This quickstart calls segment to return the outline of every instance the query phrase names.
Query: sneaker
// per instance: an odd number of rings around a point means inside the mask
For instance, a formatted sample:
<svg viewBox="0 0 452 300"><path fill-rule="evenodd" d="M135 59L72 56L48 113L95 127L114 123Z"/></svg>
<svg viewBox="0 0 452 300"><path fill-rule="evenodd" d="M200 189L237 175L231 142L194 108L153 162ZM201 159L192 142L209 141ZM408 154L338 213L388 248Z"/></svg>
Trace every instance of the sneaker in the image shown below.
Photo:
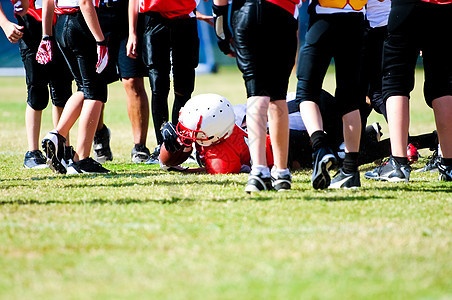
<svg viewBox="0 0 452 300"><path fill-rule="evenodd" d="M45 158L40 150L35 150L33 151L28 151L25 155L24 164L24 168L29 169L41 169L49 167L46 163L46 158Z"/></svg>
<svg viewBox="0 0 452 300"><path fill-rule="evenodd" d="M258 192L263 191L272 190L272 181L270 176L268 177L263 177L262 173L257 174L257 175L250 173L245 190L245 192L249 193L254 192Z"/></svg>
<svg viewBox="0 0 452 300"><path fill-rule="evenodd" d="M132 162L135 163L146 163L149 159L151 155L149 149L143 144L135 144L134 148L132 150L131 154Z"/></svg>
<svg viewBox="0 0 452 300"><path fill-rule="evenodd" d="M408 163L411 164L417 161L418 161L419 155L419 153L417 147L410 143L409 143L407 147L407 153Z"/></svg>
<svg viewBox="0 0 452 300"><path fill-rule="evenodd" d="M416 171L419 172L434 172L438 171L438 166L441 162L441 156L438 155L438 151L436 149L433 153L429 160L424 167Z"/></svg>
<svg viewBox="0 0 452 300"><path fill-rule="evenodd" d="M384 134L381 131L381 127L379 123L377 122L375 122L365 128L365 133L369 140L374 142L378 142L381 140L381 136Z"/></svg>
<svg viewBox="0 0 452 300"><path fill-rule="evenodd" d="M68 167L67 172L68 175L79 174L100 174L109 173L110 171L103 167L100 163L89 157L82 160L76 162L72 162Z"/></svg>
<svg viewBox="0 0 452 300"><path fill-rule="evenodd" d="M350 174L345 173L342 168L340 170L339 168L339 173L332 179L329 188L333 188L337 189L341 188L348 189L353 188L351 189L357 188L361 186L360 177L360 175L358 171L350 173Z"/></svg>
<svg viewBox="0 0 452 300"><path fill-rule="evenodd" d="M157 164L161 163L159 161L160 149L161 145L158 145L154 150L152 154L151 154L149 158L145 163L148 164Z"/></svg>
<svg viewBox="0 0 452 300"><path fill-rule="evenodd" d="M281 175L277 175L277 177L273 177L273 174L271 177L271 181L273 189L279 192L280 191L286 191L291 189L291 184L292 180L290 172L289 174Z"/></svg>
<svg viewBox="0 0 452 300"><path fill-rule="evenodd" d="M65 153L65 138L59 134L56 130L52 130L46 135L42 141L42 147L46 156L49 167L56 172L63 174L66 174L67 165L64 159Z"/></svg>
<svg viewBox="0 0 452 300"><path fill-rule="evenodd" d="M313 155L313 172L311 182L314 189L326 189L330 184L331 179L329 174L329 170L331 170L337 162L336 158L330 149L326 147L324 147L317 150Z"/></svg>
<svg viewBox="0 0 452 300"><path fill-rule="evenodd" d="M438 165L438 170L440 174L439 176L439 180L442 181L452 181L452 166L446 166L440 163Z"/></svg>
<svg viewBox="0 0 452 300"><path fill-rule="evenodd" d="M67 165L70 165L73 161L73 159L75 155L75 151L72 146L65 146L65 152L64 159Z"/></svg>
<svg viewBox="0 0 452 300"><path fill-rule="evenodd" d="M101 164L106 162L107 161L112 161L113 159L113 154L112 154L110 146L111 132L107 127L105 123L101 130L97 131L95 134L93 142L93 157L97 162L102 163Z"/></svg>
<svg viewBox="0 0 452 300"><path fill-rule="evenodd" d="M395 159L391 156L389 160L380 166L371 171L364 173L364 177L368 179L381 180L392 182L402 182L400 181L408 182L410 177L411 167L408 165L401 165L395 161Z"/></svg>

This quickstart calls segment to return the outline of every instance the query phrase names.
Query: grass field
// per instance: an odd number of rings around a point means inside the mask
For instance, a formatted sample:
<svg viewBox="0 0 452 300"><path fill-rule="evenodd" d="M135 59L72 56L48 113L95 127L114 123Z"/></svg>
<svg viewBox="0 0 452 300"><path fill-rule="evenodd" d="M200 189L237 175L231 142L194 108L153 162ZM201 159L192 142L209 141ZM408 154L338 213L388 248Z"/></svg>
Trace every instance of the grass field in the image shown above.
<svg viewBox="0 0 452 300"><path fill-rule="evenodd" d="M112 131L113 162L104 165L113 172L107 175L65 176L53 173L49 170L26 170L22 168L23 158L27 148L24 121L26 91L24 78L0 77L0 299L452 299L452 184L437 181L437 173L412 173L411 183L392 184L368 181L362 177L362 188L355 191L334 190L316 191L311 188L309 170L294 173L293 191L285 193L266 192L248 197L243 190L248 175L186 175L163 172L156 166L130 164L130 152L133 146L130 125L126 112L125 94L120 83L111 84L105 115L106 123ZM222 68L218 74L198 76L195 94L213 92L225 95L233 104L245 102L244 86L240 74L233 68ZM434 128L432 111L423 103L422 86L418 85L413 93L411 134L431 132ZM50 112L48 108L43 116L42 136L52 128ZM372 114L370 121L381 121L385 137L389 136L382 117ZM333 91L334 77L329 73L324 86L328 90ZM424 156L413 168L422 168L429 153L423 152ZM149 147L155 146L154 134L149 134ZM293 77L289 88L294 91L296 83ZM71 134L72 142L76 142L76 129ZM373 165L365 165L360 170L370 170Z"/></svg>

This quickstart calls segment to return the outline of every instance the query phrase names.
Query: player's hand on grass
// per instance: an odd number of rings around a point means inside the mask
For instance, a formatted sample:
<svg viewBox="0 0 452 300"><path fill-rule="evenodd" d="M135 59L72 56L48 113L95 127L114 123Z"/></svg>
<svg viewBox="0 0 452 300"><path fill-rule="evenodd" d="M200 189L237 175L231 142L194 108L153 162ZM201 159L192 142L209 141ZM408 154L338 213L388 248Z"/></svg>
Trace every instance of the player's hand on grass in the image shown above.
<svg viewBox="0 0 452 300"><path fill-rule="evenodd" d="M179 137L176 132L174 125L170 122L167 122L162 125L161 132L163 139L164 144L165 142L165 148L170 152L175 152L181 149L182 145L180 141Z"/></svg>
<svg viewBox="0 0 452 300"><path fill-rule="evenodd" d="M218 6L214 4L212 6L213 11L215 34L216 32L217 42L219 48L224 54L235 58L235 53L233 50L232 39L232 35L228 23L228 17L229 5L224 5Z"/></svg>
<svg viewBox="0 0 452 300"><path fill-rule="evenodd" d="M101 73L105 68L107 66L109 57L108 52L107 44L107 40L106 39L100 42L97 42L97 48L98 60L96 66L96 71L97 73Z"/></svg>
<svg viewBox="0 0 452 300"><path fill-rule="evenodd" d="M50 36L43 36L39 46L36 54L36 58L37 62L44 65L51 61L52 61L53 57L52 44L52 40Z"/></svg>

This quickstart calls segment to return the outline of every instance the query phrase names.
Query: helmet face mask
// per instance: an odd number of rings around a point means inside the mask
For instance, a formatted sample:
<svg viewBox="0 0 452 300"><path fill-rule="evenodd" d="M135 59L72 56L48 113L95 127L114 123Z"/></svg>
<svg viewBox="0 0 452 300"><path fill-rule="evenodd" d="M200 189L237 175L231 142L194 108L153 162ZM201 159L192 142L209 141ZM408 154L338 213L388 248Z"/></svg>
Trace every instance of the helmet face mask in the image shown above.
<svg viewBox="0 0 452 300"><path fill-rule="evenodd" d="M229 137L233 130L235 123L235 116L232 108L232 104L225 98L216 94L202 94L192 98L181 108L179 116L179 121L176 127L176 131L180 138L181 142L185 145L195 142L202 146L208 146L219 143Z"/></svg>

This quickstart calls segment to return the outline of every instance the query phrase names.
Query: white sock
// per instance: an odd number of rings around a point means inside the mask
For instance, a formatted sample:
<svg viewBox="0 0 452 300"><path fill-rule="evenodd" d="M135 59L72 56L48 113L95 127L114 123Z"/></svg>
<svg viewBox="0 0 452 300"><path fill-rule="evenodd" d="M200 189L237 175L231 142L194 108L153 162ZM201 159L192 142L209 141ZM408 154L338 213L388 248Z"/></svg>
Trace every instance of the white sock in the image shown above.
<svg viewBox="0 0 452 300"><path fill-rule="evenodd" d="M288 168L284 169L278 169L274 167L273 167L271 171L271 175L276 178L277 176L278 178L278 175L284 176L285 175L291 175L291 174Z"/></svg>
<svg viewBox="0 0 452 300"><path fill-rule="evenodd" d="M259 175L257 174L262 173L263 177L270 177L270 171L268 167L269 166L259 165L253 165L251 170L251 174L255 175Z"/></svg>

